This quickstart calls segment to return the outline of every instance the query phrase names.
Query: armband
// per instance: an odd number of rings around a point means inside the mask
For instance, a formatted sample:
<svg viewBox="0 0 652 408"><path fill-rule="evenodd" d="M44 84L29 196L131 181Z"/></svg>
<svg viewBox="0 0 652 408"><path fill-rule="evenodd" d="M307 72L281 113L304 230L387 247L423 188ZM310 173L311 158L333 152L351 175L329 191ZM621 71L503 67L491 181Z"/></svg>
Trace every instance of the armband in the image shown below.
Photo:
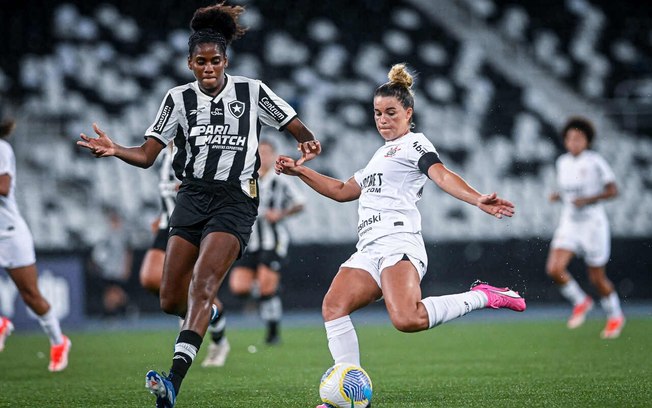
<svg viewBox="0 0 652 408"><path fill-rule="evenodd" d="M421 156L417 163L419 168L421 172L428 176L428 170L433 164L442 163L437 153L433 152L428 152Z"/></svg>

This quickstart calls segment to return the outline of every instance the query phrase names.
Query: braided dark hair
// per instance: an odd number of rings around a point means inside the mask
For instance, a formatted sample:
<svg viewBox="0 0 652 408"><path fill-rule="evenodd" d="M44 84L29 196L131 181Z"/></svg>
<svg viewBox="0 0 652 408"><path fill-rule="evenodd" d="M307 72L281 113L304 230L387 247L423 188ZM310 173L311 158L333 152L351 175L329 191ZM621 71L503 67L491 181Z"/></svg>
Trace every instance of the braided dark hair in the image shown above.
<svg viewBox="0 0 652 408"><path fill-rule="evenodd" d="M189 57L197 45L204 43L214 43L218 45L222 54L226 56L226 50L228 45L234 40L239 38L245 33L246 29L238 24L238 18L246 9L241 6L226 6L222 0L214 5L197 9L191 19L190 26L192 33L188 41L189 51Z"/></svg>

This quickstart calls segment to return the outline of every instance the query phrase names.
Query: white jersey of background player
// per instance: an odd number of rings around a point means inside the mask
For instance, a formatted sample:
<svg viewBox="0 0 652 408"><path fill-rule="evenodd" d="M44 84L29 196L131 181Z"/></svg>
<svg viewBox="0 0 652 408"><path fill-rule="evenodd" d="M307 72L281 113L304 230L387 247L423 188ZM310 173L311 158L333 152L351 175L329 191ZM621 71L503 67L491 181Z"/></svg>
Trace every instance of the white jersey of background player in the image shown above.
<svg viewBox="0 0 652 408"><path fill-rule="evenodd" d="M19 212L15 197L16 175L16 161L12 147L4 138L8 136L14 128L14 123L11 119L0 123L0 267L4 268L16 286L25 304L36 314L38 322L50 340L50 362L48 368L51 372L63 371L68 366L68 354L72 344L69 338L62 334L59 321L47 300L43 296L37 285L37 271L33 237L26 223ZM5 341L13 329L13 323L6 317L0 315L0 352L4 349Z"/></svg>
<svg viewBox="0 0 652 408"><path fill-rule="evenodd" d="M608 221L603 204L599 202L579 207L574 204L576 199L598 195L604 190L605 185L616 182L614 173L604 158L594 151L586 150L575 156L568 152L559 157L556 163L557 175L557 181L560 197L563 204L559 225L555 233L552 246L567 249L584 256L586 263L592 266L602 266L606 264L610 255L610 234Z"/></svg>
<svg viewBox="0 0 652 408"><path fill-rule="evenodd" d="M575 255L582 256L586 264L589 280L596 289L608 318L607 323L601 334L602 338L611 339L619 336L625 323L618 296L611 281L607 278L606 265L610 256L610 232L606 213L601 202L617 196L617 188L614 174L604 158L594 151L589 150L596 133L591 122L583 117L570 118L562 130L563 143L567 152L558 158L556 165L558 190L549 197L551 201L561 200L563 204L559 225L553 237L545 270L560 290L561 294L573 304L573 311L566 325L572 329L581 326L594 303L591 297L584 292L566 268Z"/></svg>

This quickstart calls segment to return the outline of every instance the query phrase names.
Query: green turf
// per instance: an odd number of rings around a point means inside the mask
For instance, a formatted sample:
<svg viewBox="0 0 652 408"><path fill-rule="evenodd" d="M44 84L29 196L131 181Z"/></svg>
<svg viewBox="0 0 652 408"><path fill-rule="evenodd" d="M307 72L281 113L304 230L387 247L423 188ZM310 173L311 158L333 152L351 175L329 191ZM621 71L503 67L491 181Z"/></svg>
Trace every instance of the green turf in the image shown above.
<svg viewBox="0 0 652 408"><path fill-rule="evenodd" d="M620 339L609 341L599 339L602 321L591 321L575 331L568 331L562 322L514 322L449 324L431 331L415 334L402 334L388 326L367 326L358 328L364 366L372 378L374 386L374 408L397 407L652 407L652 319L630 319ZM0 354L0 407L152 407L155 400L144 390L144 373L151 368L168 370L175 332L110 332L69 334L74 342L69 367L65 372L54 374L47 372L47 343L42 335L17 333L9 338L5 351ZM283 345L271 348L260 345L261 330L229 330L228 335L233 349L225 368L203 369L196 363L187 377L177 404L177 408L192 407L314 407L318 401L318 381L331 361L322 327L286 329L283 333ZM252 354L246 350L251 343L257 345L258 351ZM199 355L200 362L204 355L204 348Z"/></svg>

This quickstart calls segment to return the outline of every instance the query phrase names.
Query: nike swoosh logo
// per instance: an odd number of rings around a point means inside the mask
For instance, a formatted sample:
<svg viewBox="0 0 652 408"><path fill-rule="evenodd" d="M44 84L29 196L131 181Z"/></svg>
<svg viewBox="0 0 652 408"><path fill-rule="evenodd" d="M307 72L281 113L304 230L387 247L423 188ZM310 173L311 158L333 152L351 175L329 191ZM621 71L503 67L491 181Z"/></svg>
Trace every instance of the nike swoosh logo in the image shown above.
<svg viewBox="0 0 652 408"><path fill-rule="evenodd" d="M500 291L498 290L490 290L494 293L495 293L513 298L521 298L515 291L511 290Z"/></svg>

